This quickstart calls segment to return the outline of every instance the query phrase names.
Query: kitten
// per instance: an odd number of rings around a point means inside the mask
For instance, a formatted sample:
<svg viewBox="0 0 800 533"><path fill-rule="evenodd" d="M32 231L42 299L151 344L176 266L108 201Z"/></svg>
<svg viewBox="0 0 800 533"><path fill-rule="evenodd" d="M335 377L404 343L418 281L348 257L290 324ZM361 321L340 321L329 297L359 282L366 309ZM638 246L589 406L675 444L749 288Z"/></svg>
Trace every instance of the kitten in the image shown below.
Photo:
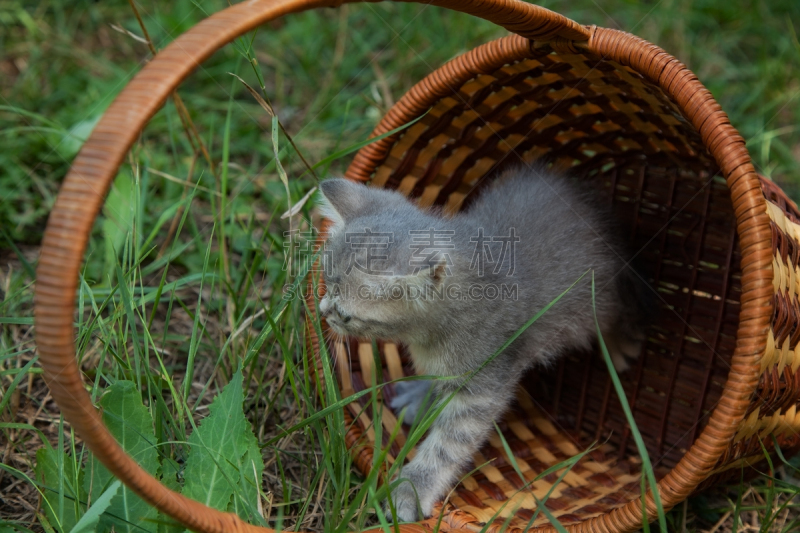
<svg viewBox="0 0 800 533"><path fill-rule="evenodd" d="M571 181L539 168L514 168L502 174L466 211L446 219L434 210L421 210L399 193L332 178L320 184L322 212L332 222L325 248L325 277L327 292L320 302L320 311L336 334L392 340L407 344L417 373L458 378L432 381L437 402L454 394L431 427L413 460L400 473L401 482L391 492L397 521L413 521L431 514L434 503L447 493L510 404L523 372L535 364L545 364L567 349L589 349L597 338L591 291L592 270L595 278L596 310L601 332L618 370L627 368L626 357L637 357L644 337L634 275L628 270L622 250L606 218ZM392 408L409 407L405 418L412 421L431 382L398 383ZM525 323L575 283L565 295L478 373L466 378L494 355Z"/></svg>

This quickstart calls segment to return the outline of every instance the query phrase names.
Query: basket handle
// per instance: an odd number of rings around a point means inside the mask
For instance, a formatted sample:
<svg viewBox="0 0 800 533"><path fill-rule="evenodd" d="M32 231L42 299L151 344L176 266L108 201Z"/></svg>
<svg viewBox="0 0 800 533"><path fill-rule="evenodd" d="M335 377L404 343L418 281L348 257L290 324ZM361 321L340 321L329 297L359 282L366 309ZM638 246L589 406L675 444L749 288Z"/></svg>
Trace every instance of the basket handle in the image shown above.
<svg viewBox="0 0 800 533"><path fill-rule="evenodd" d="M147 502L192 530L211 533L227 531L272 533L271 529L249 525L234 514L217 511L166 488L127 455L106 428L86 391L76 362L73 317L79 272L91 229L113 179L123 159L144 126L185 78L217 49L257 26L287 14L317 7L332 7L345 3L341 0L256 0L236 4L207 18L176 39L139 72L108 108L74 161L62 185L45 230L37 272L35 296L35 333L44 375L53 397L76 432L100 461L117 477ZM589 36L588 30L567 18L540 7L513 0L435 0L430 3L484 18L528 38L544 41L555 39L586 40ZM407 533L425 531L420 525L400 526Z"/></svg>

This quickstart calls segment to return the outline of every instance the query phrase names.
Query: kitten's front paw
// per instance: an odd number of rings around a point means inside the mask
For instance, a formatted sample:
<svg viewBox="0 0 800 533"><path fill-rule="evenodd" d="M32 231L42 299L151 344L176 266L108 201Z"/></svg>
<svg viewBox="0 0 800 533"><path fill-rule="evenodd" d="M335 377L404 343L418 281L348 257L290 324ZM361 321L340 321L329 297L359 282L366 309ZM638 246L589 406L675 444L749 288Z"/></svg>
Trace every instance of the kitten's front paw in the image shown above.
<svg viewBox="0 0 800 533"><path fill-rule="evenodd" d="M392 410L398 414L403 408L407 408L404 420L407 424L412 424L423 417L432 403L432 394L430 394L430 389L432 385L432 381L426 380L415 380L411 381L401 381L394 384L394 396L389 403Z"/></svg>
<svg viewBox="0 0 800 533"><path fill-rule="evenodd" d="M391 499L395 513L393 518L393 522L416 522L419 518L419 508L417 496L411 483L405 480L391 492ZM392 510L388 500L384 504L384 510L387 517L392 519Z"/></svg>

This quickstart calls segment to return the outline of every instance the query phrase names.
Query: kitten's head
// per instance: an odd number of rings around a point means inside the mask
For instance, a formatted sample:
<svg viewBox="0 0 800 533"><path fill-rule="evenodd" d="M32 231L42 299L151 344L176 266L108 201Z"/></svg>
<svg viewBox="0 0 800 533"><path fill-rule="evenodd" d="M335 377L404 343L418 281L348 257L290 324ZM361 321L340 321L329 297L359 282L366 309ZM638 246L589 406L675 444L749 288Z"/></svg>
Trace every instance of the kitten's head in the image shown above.
<svg viewBox="0 0 800 533"><path fill-rule="evenodd" d="M358 184L342 179L329 179L320 184L320 204L323 215L332 221L323 253L323 264L327 293L320 302L320 311L335 332L360 337L406 340L426 325L431 303L431 292L441 288L449 257L430 246L421 250L419 234L412 231L425 231L434 226L439 220L419 209L399 193Z"/></svg>

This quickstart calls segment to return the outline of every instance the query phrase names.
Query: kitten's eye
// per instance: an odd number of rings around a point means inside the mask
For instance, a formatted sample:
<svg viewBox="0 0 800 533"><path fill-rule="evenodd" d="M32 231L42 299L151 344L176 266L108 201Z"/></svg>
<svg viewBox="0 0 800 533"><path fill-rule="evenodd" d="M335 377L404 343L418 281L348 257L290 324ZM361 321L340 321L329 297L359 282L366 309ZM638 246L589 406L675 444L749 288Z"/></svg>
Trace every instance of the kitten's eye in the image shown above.
<svg viewBox="0 0 800 533"><path fill-rule="evenodd" d="M348 315L349 316L345 316L341 317L342 322L345 324L349 323L353 317Z"/></svg>

